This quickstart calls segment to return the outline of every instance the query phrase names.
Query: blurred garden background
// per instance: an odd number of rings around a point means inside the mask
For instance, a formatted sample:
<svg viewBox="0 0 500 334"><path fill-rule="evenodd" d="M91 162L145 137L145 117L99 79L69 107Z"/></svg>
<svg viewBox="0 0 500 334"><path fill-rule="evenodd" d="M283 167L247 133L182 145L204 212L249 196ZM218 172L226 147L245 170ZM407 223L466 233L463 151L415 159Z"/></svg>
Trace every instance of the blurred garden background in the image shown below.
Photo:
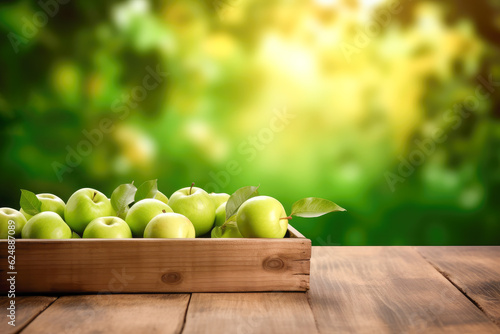
<svg viewBox="0 0 500 334"><path fill-rule="evenodd" d="M276 0L154 1L136 0L120 1L44 0L39 1L5 1L0 4L1 59L0 76L0 206L19 208L20 189L54 193L66 201L77 188L94 187L109 195L118 184L158 178L160 190L167 195L194 182L210 191L230 193L245 185L260 185L260 192L278 198L288 211L295 200L310 196L329 198L349 211L312 219L295 218L290 222L317 245L435 245L500 244L500 3L494 0L468 1L423 1L343 0L285 1Z"/></svg>

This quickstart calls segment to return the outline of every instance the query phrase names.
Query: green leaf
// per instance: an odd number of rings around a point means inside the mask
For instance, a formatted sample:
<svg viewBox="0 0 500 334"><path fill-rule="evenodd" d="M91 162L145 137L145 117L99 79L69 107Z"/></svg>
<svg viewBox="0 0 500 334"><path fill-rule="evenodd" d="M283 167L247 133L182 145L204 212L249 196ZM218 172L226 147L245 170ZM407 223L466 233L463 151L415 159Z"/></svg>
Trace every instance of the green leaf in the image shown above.
<svg viewBox="0 0 500 334"><path fill-rule="evenodd" d="M127 184L123 184L117 187L113 192L111 196L111 203L118 217L124 218L129 209L129 205L134 202L134 198L136 194L137 189L133 183Z"/></svg>
<svg viewBox="0 0 500 334"><path fill-rule="evenodd" d="M256 186L247 186L239 189L232 194L228 200L226 206L226 221L231 217L236 214L240 206L247 200L253 197L258 195L258 190L259 186L255 187Z"/></svg>
<svg viewBox="0 0 500 334"><path fill-rule="evenodd" d="M222 238L222 232L220 228L221 227L216 226L212 229L211 234L211 238Z"/></svg>
<svg viewBox="0 0 500 334"><path fill-rule="evenodd" d="M137 202L143 199L150 198L154 198L157 192L158 192L157 183L157 179L153 180L150 180L143 183L137 188L137 191L135 195L135 202Z"/></svg>
<svg viewBox="0 0 500 334"><path fill-rule="evenodd" d="M229 234L226 235L226 237L233 235L234 237L235 231L239 231L235 217L237 215L233 215L230 219L226 221L223 225L214 227L211 232L211 237L214 238L224 238L224 234L225 234L227 229L229 229Z"/></svg>
<svg viewBox="0 0 500 334"><path fill-rule="evenodd" d="M28 214L33 216L41 212L41 202L36 195L32 192L27 190L21 189L21 193L20 204L21 208Z"/></svg>
<svg viewBox="0 0 500 334"><path fill-rule="evenodd" d="M339 206L333 202L322 198L309 197L300 200L294 203L292 207L292 211L291 215L308 218L313 217L318 217L331 212L338 211L346 211L345 209Z"/></svg>

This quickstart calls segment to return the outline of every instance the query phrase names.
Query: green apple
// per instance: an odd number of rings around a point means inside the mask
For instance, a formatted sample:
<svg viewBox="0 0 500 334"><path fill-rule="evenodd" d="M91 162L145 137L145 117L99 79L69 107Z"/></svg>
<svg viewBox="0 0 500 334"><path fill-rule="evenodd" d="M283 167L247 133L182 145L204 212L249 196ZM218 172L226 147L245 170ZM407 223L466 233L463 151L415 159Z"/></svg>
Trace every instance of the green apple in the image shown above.
<svg viewBox="0 0 500 334"><path fill-rule="evenodd" d="M45 211L47 212L42 212L34 216L27 222L22 231L22 239L28 239L32 238L35 239L70 239L72 236L72 232L70 228L63 220L59 215L55 213L50 211Z"/></svg>
<svg viewBox="0 0 500 334"><path fill-rule="evenodd" d="M216 210L215 222L215 226L212 230L211 235L212 238L240 238L244 237L241 234L235 221L230 221L226 223L223 228L222 226L226 221L226 206L227 202L223 202Z"/></svg>
<svg viewBox="0 0 500 334"><path fill-rule="evenodd" d="M115 216L116 213L111 204L110 200L102 193L96 190L89 188L83 188L73 193L67 202L64 215L67 223L73 230L79 234L82 234L88 224L93 220L100 217Z"/></svg>
<svg viewBox="0 0 500 334"><path fill-rule="evenodd" d="M227 222L224 226L215 226L212 230L211 237L214 238L243 238L243 237L239 231L238 227L235 221L229 221L231 222Z"/></svg>
<svg viewBox="0 0 500 334"><path fill-rule="evenodd" d="M153 218L147 225L144 232L144 238L195 238L195 228L191 222L188 218L180 214L174 213L162 213Z"/></svg>
<svg viewBox="0 0 500 334"><path fill-rule="evenodd" d="M169 205L174 212L184 215L192 222L196 231L196 236L200 236L210 232L214 224L215 214L215 208L213 200L207 192L200 188L194 187L193 186L181 189L173 193L169 200Z"/></svg>
<svg viewBox="0 0 500 334"><path fill-rule="evenodd" d="M236 219L239 230L243 237L247 238L251 238L255 237L260 238L283 238L285 235L287 230L289 217L287 217L286 213L281 203L277 200L268 196L258 196L249 199L242 204L238 210Z"/></svg>
<svg viewBox="0 0 500 334"><path fill-rule="evenodd" d="M22 230L25 225L27 221L24 215L20 211L10 208L3 207L5 208L0 208L0 239L7 239L10 234L13 237L18 238L21 236ZM13 228L14 233L9 234L9 225L11 225L13 224L14 230ZM9 224L9 221L13 221L13 223Z"/></svg>
<svg viewBox="0 0 500 334"><path fill-rule="evenodd" d="M125 221L118 217L111 217L100 217L93 220L87 225L83 234L83 238L104 238L108 239L121 238L132 238L132 234L131 230Z"/></svg>
<svg viewBox="0 0 500 334"><path fill-rule="evenodd" d="M60 215L64 219L65 204L63 200L57 196L52 194L46 193L36 194L41 203L41 212L50 211L54 212ZM26 218L28 220L33 216L27 213L21 208L20 211Z"/></svg>
<svg viewBox="0 0 500 334"><path fill-rule="evenodd" d="M226 220L226 206L227 202L224 202L218 207L215 213L215 226L221 226Z"/></svg>
<svg viewBox="0 0 500 334"><path fill-rule="evenodd" d="M168 205L156 199L143 199L133 205L131 209L129 210L125 219L126 222L130 228L135 238L136 237L143 237L145 228L150 221L159 214L173 211Z"/></svg>
<svg viewBox="0 0 500 334"><path fill-rule="evenodd" d="M168 197L164 195L164 194L159 191L158 190L156 194L153 198L158 200L166 204L168 204Z"/></svg>
<svg viewBox="0 0 500 334"><path fill-rule="evenodd" d="M213 193L213 192L209 194L212 199L214 203L214 207L217 208L223 203L227 202L230 196L229 194L223 193Z"/></svg>

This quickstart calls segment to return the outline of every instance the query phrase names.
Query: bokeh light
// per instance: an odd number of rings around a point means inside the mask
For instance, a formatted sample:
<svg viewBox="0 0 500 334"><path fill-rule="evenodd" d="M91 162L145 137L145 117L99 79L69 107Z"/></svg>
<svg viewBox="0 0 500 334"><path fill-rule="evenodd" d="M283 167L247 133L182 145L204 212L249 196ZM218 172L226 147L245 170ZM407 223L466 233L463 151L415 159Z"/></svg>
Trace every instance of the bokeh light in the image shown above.
<svg viewBox="0 0 500 334"><path fill-rule="evenodd" d="M12 1L0 5L0 30L3 36L0 52L2 67L0 75L1 206L19 207L20 188L38 192L53 192L65 200L78 188L94 187L109 195L118 184L158 178L160 190L167 195L192 183L228 194L243 186L260 184L262 193L278 198L288 210L296 199L311 196L329 198L349 211L310 220L295 218L291 223L318 245L499 244L500 220L498 209L500 142L499 105L500 95L500 4L494 2L354 0L278 1L251 0L177 1L152 1L140 0L93 2L75 0L46 9L33 1Z"/></svg>

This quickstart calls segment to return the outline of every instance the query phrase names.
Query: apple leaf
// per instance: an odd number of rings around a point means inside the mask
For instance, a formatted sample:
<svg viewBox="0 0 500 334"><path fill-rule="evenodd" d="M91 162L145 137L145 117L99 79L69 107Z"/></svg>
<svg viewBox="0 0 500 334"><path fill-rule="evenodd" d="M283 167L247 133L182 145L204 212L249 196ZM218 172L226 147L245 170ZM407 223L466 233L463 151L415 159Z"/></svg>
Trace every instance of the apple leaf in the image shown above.
<svg viewBox="0 0 500 334"><path fill-rule="evenodd" d="M158 192L157 183L157 179L152 180L146 181L139 186L135 195L135 202L137 202L143 199L152 198L154 198L157 192Z"/></svg>
<svg viewBox="0 0 500 334"><path fill-rule="evenodd" d="M236 215L234 215L228 219L225 223L220 226L216 226L212 229L211 233L211 237L214 238L221 238L225 231L228 227L232 227L238 229L237 223L236 220Z"/></svg>
<svg viewBox="0 0 500 334"><path fill-rule="evenodd" d="M113 192L111 196L111 203L118 217L124 218L129 209L129 205L134 202L134 198L136 194L137 189L133 183L123 184L117 187Z"/></svg>
<svg viewBox="0 0 500 334"><path fill-rule="evenodd" d="M227 220L220 226L218 227L222 228L222 233L228 224L229 226L232 223L236 224L236 214L235 214L230 217L225 219Z"/></svg>
<svg viewBox="0 0 500 334"><path fill-rule="evenodd" d="M221 226L220 225L221 231L222 234L226 229L226 228L231 227L235 227L237 230L238 228L236 220L236 215L233 215L232 217Z"/></svg>
<svg viewBox="0 0 500 334"><path fill-rule="evenodd" d="M36 195L32 192L27 190L21 189L21 193L20 204L21 208L28 214L33 216L41 212L41 202Z"/></svg>
<svg viewBox="0 0 500 334"><path fill-rule="evenodd" d="M211 238L221 238L222 236L222 232L220 227L216 226L212 229L211 234Z"/></svg>
<svg viewBox="0 0 500 334"><path fill-rule="evenodd" d="M291 215L308 218L313 217L318 217L331 212L338 211L346 211L345 209L339 206L333 202L322 198L309 197L300 200L296 202L292 205L292 211Z"/></svg>
<svg viewBox="0 0 500 334"><path fill-rule="evenodd" d="M259 186L255 187L256 186L247 186L239 189L232 194L228 200L226 206L226 221L234 215L236 214L240 206L247 200L253 197L258 195L258 190Z"/></svg>

